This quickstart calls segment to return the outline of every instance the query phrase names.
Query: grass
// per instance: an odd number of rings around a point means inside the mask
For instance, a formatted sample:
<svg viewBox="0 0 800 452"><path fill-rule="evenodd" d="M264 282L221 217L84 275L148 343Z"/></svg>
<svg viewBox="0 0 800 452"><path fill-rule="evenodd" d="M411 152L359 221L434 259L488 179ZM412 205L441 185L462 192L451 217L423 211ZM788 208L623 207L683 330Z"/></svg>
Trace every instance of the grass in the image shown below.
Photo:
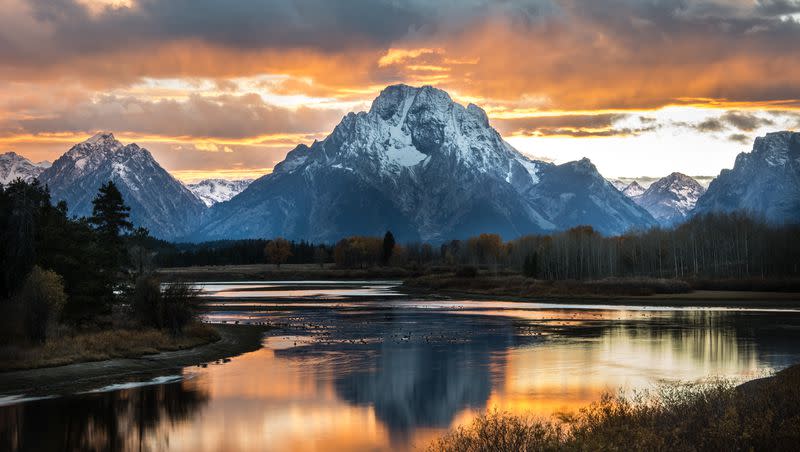
<svg viewBox="0 0 800 452"><path fill-rule="evenodd" d="M420 274L419 272L399 267L373 267L361 269L338 268L328 263L323 267L313 264L285 264L278 267L271 264L254 264L246 265L201 266L187 267L163 268L158 270L157 274L165 281L204 281L223 280L227 281L246 280L277 280L344 279L403 279Z"/></svg>
<svg viewBox="0 0 800 452"><path fill-rule="evenodd" d="M518 275L503 275L499 276L481 275L474 277L465 277L452 274L440 274L436 275L426 275L404 281L405 286L414 289L428 289L440 291L455 291L489 295L536 297L587 296L645 296L657 294L680 293L687 293L691 291L690 285L684 281L669 279L641 278L609 278L598 280L569 280L557 281L539 280Z"/></svg>
<svg viewBox="0 0 800 452"><path fill-rule="evenodd" d="M163 331L154 329L116 329L67 335L49 340L41 346L23 346L7 345L0 349L0 371L5 371L58 366L83 362L98 361L116 358L131 358L166 351L171 351L190 348L217 341L221 337L212 326L198 322L187 326L182 336L174 337Z"/></svg>
<svg viewBox="0 0 800 452"><path fill-rule="evenodd" d="M556 416L551 419L537 419L497 412L490 412L475 419L472 424L452 430L431 444L427 450L431 452L531 451L793 451L800 442L800 366L794 366L769 378L748 383L738 387L726 382L698 385L669 386L653 395L643 394L630 398L619 395L606 395L599 401L575 413Z"/></svg>

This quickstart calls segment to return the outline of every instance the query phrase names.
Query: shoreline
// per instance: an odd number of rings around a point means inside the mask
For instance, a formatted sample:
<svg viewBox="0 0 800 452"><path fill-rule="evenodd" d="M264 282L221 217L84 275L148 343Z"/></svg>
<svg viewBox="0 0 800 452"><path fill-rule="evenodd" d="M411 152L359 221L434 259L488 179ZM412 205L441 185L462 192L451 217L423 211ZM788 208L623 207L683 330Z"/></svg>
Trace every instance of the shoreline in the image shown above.
<svg viewBox="0 0 800 452"><path fill-rule="evenodd" d="M560 304L567 303L591 305L606 305L621 306L632 305L660 307L758 308L789 309L800 309L800 293L788 292L719 291L701 290L678 294L657 294L642 296L627 296L621 295L609 296L593 295L531 296L495 294L471 291L442 289L431 289L401 286L399 290L412 297L422 296L441 299L462 299L469 298L479 301L503 301L525 303Z"/></svg>
<svg viewBox="0 0 800 452"><path fill-rule="evenodd" d="M167 371L179 371L185 367L195 366L226 359L260 349L263 335L269 328L265 326L213 324L220 337L218 341L190 348L147 355L134 358L118 358L107 360L76 363L61 366L9 371L0 373L0 397L18 395L32 396L74 393L103 387L104 383L118 382L122 379L163 376Z"/></svg>

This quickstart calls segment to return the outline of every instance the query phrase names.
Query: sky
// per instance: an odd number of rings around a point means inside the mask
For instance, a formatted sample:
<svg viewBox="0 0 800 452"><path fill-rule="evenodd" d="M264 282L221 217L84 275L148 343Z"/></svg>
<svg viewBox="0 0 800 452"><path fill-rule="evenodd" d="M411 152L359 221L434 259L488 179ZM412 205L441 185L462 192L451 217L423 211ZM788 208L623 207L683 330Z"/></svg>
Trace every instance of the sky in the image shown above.
<svg viewBox="0 0 800 452"><path fill-rule="evenodd" d="M297 144L325 138L346 112L365 110L384 87L392 84L431 85L444 89L459 103L474 103L486 109L492 125L516 148L532 157L560 163L588 156L606 177L662 176L676 170L691 175L715 175L733 165L736 154L750 150L754 138L772 130L800 130L800 0L407 0L346 0L0 0L0 152L14 151L35 161L52 160L97 131L112 131L118 139L148 148L163 166L184 182L209 177L243 178L265 175Z"/></svg>

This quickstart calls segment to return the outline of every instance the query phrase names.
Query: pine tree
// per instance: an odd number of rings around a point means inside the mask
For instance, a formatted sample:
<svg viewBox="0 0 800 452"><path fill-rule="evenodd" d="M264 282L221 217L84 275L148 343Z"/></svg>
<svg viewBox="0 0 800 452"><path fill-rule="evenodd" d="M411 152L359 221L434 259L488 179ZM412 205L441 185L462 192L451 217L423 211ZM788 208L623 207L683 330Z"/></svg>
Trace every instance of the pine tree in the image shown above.
<svg viewBox="0 0 800 452"><path fill-rule="evenodd" d="M110 181L100 187L98 194L92 202L93 206L93 213L90 221L98 231L110 237L118 237L122 231L132 230L133 226L129 219L130 207L125 205L122 195L117 188L113 181Z"/></svg>
<svg viewBox="0 0 800 452"><path fill-rule="evenodd" d="M121 194L113 182L109 181L101 186L93 202L93 214L89 221L97 233L98 244L101 250L101 268L104 276L102 285L113 286L119 281L120 272L127 263L127 252L124 241L120 235L123 231L133 230L133 226L129 219L130 208L126 206Z"/></svg>

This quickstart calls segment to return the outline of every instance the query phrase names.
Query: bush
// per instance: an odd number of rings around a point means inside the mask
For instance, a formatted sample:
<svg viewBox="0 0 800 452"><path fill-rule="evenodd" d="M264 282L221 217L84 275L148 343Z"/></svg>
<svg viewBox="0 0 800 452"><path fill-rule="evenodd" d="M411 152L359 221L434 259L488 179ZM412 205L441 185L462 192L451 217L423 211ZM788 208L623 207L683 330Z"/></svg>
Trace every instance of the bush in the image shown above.
<svg viewBox="0 0 800 452"><path fill-rule="evenodd" d="M145 275L138 278L132 295L131 304L134 314L140 324L147 327L162 328L163 322L163 310L161 304L161 293L160 280L153 276L149 275Z"/></svg>
<svg viewBox="0 0 800 452"><path fill-rule="evenodd" d="M44 343L55 328L67 299L61 276L51 270L44 270L37 266L30 271L18 295L24 318L25 331L29 340L38 343Z"/></svg>
<svg viewBox="0 0 800 452"><path fill-rule="evenodd" d="M572 414L561 415L557 418L539 420L494 412L478 417L472 424L451 431L429 446L429 451L554 451L559 450L592 451L596 450L667 451L741 451L796 450L800 440L800 366L795 366L766 379L752 381L738 387L725 382L668 386L656 393L644 393L632 398L606 394L597 402Z"/></svg>
<svg viewBox="0 0 800 452"><path fill-rule="evenodd" d="M181 283L168 284L163 290L159 279L150 275L139 277L132 295L131 303L136 317L142 326L167 330L174 336L182 334L184 327L196 318L195 307L198 301L198 291L187 284Z"/></svg>
<svg viewBox="0 0 800 452"><path fill-rule="evenodd" d="M167 286L163 291L161 295L163 308L163 316L164 328L168 329L173 336L182 335L184 327L196 318L195 306L198 302L199 291L186 284L178 283L174 283Z"/></svg>

